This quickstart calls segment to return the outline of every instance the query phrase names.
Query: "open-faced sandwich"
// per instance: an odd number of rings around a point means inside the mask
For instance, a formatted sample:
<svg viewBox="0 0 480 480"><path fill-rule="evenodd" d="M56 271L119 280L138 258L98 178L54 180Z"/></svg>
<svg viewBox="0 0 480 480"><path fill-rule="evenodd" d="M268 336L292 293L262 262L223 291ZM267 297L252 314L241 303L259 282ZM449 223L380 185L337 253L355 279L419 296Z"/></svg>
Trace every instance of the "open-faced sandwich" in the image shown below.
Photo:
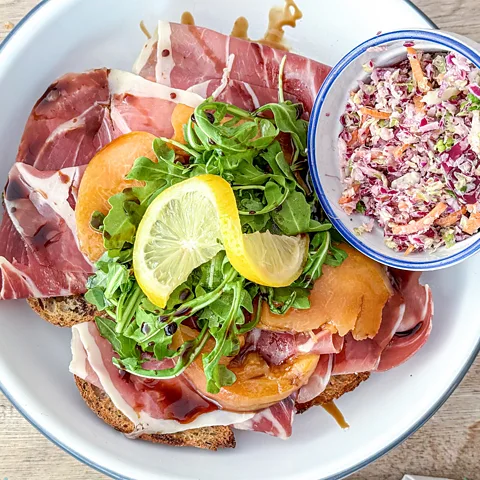
<svg viewBox="0 0 480 480"><path fill-rule="evenodd" d="M389 270L347 245L324 216L310 182L306 159L306 133L315 95L330 68L304 57L195 26L160 22L154 36L146 44L131 73L107 68L63 76L47 89L30 115L4 195L5 213L0 233L0 295L2 299L27 298L32 308L49 323L72 328L72 374L85 403L109 425L133 438L174 445L213 449L236 446L233 429L252 430L284 438L291 435L294 416L315 405L327 406L376 372L386 371L409 359L425 342L430 332L433 306L429 287L420 285L418 273Z"/></svg>

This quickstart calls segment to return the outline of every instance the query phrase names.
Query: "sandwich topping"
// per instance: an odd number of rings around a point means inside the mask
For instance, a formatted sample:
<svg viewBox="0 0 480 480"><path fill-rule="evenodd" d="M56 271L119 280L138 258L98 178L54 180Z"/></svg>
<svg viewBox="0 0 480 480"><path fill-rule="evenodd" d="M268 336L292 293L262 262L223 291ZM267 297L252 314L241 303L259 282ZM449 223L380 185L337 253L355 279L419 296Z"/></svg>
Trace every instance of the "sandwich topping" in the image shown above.
<svg viewBox="0 0 480 480"><path fill-rule="evenodd" d="M161 22L134 65L134 73L105 69L67 75L56 81L36 104L29 119L4 195L5 211L0 232L0 299L37 297L36 310L42 312L42 298L64 297L75 311L75 295L89 303L88 318L78 313L72 332L72 373L104 401L107 396L117 418L128 419L121 429L132 438L175 433L222 426L262 432L282 438L291 436L294 414L318 403L326 403L355 387L373 371L385 371L407 361L427 340L432 326L433 302L429 287L420 284L418 274L389 270L347 245L328 221L312 188L306 160L308 122L315 96L330 68L295 54L194 26ZM475 147L476 91L472 87L474 72L454 54L431 56L410 52L412 61L391 69L375 69L371 86L362 85L349 104L342 136L346 165L345 209L362 209L373 218L387 218L395 186L416 173L428 184L440 181L439 167L457 181L460 173L470 179L447 200L443 184L438 193L409 185L401 190L405 201L424 195L407 213L385 220L397 249L409 248L401 235L393 234L393 225L413 229L411 221L429 223L434 235L422 229L405 235L409 244L420 238L420 248L437 248L447 228L454 228L457 241L464 234L461 217L454 225L438 225L458 207L469 222L476 213L465 196L473 191L471 152ZM443 165L423 164L430 135L437 135ZM424 123L412 109L415 93L423 89L427 119ZM405 165L387 163L399 137L406 146L400 156ZM459 91L445 100L450 83ZM384 186L382 179L405 178ZM408 123L408 128L395 124L394 117ZM382 195L367 196L376 187Z"/></svg>
<svg viewBox="0 0 480 480"><path fill-rule="evenodd" d="M145 183L141 186L129 187L109 199L111 208L105 217L100 211L92 212L92 226L102 235L106 252L96 264L97 273L89 279L86 299L108 315L97 320L98 328L111 342L120 358L113 359L116 365L129 373L154 378L172 378L184 372L198 357L202 358L208 393L219 393L220 389L236 382L236 376L221 359L235 356L241 351L241 337L257 326L264 301L273 313L283 314L299 305L308 309L310 290L320 275L323 264L340 265L347 254L332 242L331 224L324 220L317 200L306 184L304 175L307 122L299 118L300 106L289 102L268 104L253 112L209 99L194 109L184 130L184 142L164 138L154 140L155 162L144 156L136 160L126 179ZM171 347L184 321L193 319L198 334L175 349ZM176 360L173 367L160 370L144 369L153 355L159 361L169 358ZM173 146L191 156L188 163L179 162ZM289 135L292 140L284 152L278 136ZM204 351L209 341L215 343L208 353ZM82 196L77 209L82 209Z"/></svg>

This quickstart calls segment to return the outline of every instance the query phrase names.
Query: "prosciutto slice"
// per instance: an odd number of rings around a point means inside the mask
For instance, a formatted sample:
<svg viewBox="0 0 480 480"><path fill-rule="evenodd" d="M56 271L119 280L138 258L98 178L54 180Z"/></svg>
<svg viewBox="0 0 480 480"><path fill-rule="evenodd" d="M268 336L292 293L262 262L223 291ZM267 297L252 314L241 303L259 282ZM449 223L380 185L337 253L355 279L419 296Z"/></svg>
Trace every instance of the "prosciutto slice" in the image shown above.
<svg viewBox="0 0 480 480"><path fill-rule="evenodd" d="M73 167L54 172L42 172L29 165L16 163L10 172L4 198L6 211L0 229L0 299L24 298L28 296L43 297L74 294L83 292L88 275L93 273L93 266L79 250L77 239L74 212L78 187L85 167Z"/></svg>
<svg viewBox="0 0 480 480"><path fill-rule="evenodd" d="M333 334L327 330L320 330L312 331L310 335L306 333L277 332L268 330L254 329L248 335L242 352L243 354L254 351L258 352L269 364L275 365L279 365L294 355L301 354L314 353L319 355L339 353L343 346L343 338L337 334Z"/></svg>
<svg viewBox="0 0 480 480"><path fill-rule="evenodd" d="M129 436L133 438L149 433L172 433L205 426L240 424L254 417L255 413L237 413L220 410L213 404L202 397L190 384L183 375L169 380L157 380L147 379L128 374L119 370L113 365L112 360L115 354L109 342L101 337L95 324L91 322L74 326L72 330L72 361L69 368L72 373L104 390L117 408L128 417L134 425L134 430ZM171 367L170 360L165 363L153 362L145 363L146 368L158 369Z"/></svg>
<svg viewBox="0 0 480 480"><path fill-rule="evenodd" d="M26 124L16 160L31 165L40 170L59 170L65 167L71 167L85 164L102 147L112 140L116 135L108 110L110 98L107 69L100 69L82 73L70 73L60 78L49 87L33 108Z"/></svg>
<svg viewBox="0 0 480 480"><path fill-rule="evenodd" d="M198 95L173 89L120 70L101 69L79 74L67 74L51 85L33 109L26 125L15 164L10 173L4 199L5 209L0 230L0 299L61 296L84 293L87 278L93 271L93 266L80 251L77 239L74 212L78 187L85 167L98 150L120 135L134 130L147 131L156 135L169 137L173 135L172 112L179 102L195 108L202 100Z"/></svg>
<svg viewBox="0 0 480 480"><path fill-rule="evenodd" d="M394 368L412 357L426 342L430 334L432 328L433 306L433 301L431 291L428 286L423 287L415 282L414 292L418 292L412 297L421 309L415 316L410 317L411 310L406 309L404 319L390 342L382 353L377 371L385 371ZM413 319L415 319L415 324L410 330L404 330L406 321L411 326ZM410 303L412 311L414 307Z"/></svg>
<svg viewBox="0 0 480 480"><path fill-rule="evenodd" d="M302 387L301 388L298 393L297 402L298 404L309 402L321 394L327 387L331 378L334 355L322 355L313 374L310 378L307 384Z"/></svg>
<svg viewBox="0 0 480 480"><path fill-rule="evenodd" d="M296 412L294 396L290 396L278 403L257 413L254 417L242 423L233 425L236 429L253 431L263 433L283 439L288 439L291 435L294 416Z"/></svg>
<svg viewBox="0 0 480 480"><path fill-rule="evenodd" d="M234 104L248 110L253 110L264 104L278 101L279 70L282 59L286 56L283 79L283 88L287 99L303 103L307 115L311 110L318 90L329 72L329 67L310 59L266 46L232 37L200 27L160 21L153 37L145 45L133 68L134 72L152 81L177 88L193 91L205 97L213 95L218 100Z"/></svg>
<svg viewBox="0 0 480 480"><path fill-rule="evenodd" d="M148 81L131 73L119 70L99 69L83 73L71 73L62 77L50 86L34 107L27 122L17 157L17 161L29 164L40 170L59 170L63 168L87 164L97 151L120 135L134 130L147 131L158 136L171 136L174 132L170 121L171 114L177 103L183 103L195 108L203 99L194 93L184 92Z"/></svg>
<svg viewBox="0 0 480 480"><path fill-rule="evenodd" d="M178 103L193 107L197 107L204 99L195 93L187 92L149 81L131 73L118 70L111 70L108 76L110 95L110 106L111 118L117 133L123 134L132 131L145 131L160 137L172 138L174 131L171 121L173 111Z"/></svg>

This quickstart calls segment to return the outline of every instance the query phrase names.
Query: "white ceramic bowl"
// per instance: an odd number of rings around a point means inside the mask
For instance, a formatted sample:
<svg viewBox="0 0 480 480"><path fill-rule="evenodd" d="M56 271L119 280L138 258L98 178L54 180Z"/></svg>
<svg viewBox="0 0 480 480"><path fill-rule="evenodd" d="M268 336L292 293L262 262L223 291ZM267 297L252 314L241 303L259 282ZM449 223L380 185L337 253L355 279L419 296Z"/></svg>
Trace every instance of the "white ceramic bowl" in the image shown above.
<svg viewBox="0 0 480 480"><path fill-rule="evenodd" d="M397 30L376 36L361 44L348 53L332 70L318 94L312 113L309 135L309 164L314 185L322 205L333 224L347 241L366 255L386 265L402 269L426 271L448 267L463 261L480 250L480 232L450 248L443 247L434 252L415 252L407 256L402 252L396 252L385 245L383 230L376 222L372 232L357 236L353 230L369 218L359 214L348 216L340 206L338 202L343 190L341 179L340 159L337 140L342 128L339 119L343 113L351 90L358 88L358 80L366 81L369 75L363 71L362 66L372 59L376 66L386 66L393 65L406 58L405 41L414 41L417 49L425 51L455 51L463 55L480 69L480 45L464 37L447 32L436 30Z"/></svg>
<svg viewBox="0 0 480 480"><path fill-rule="evenodd" d="M479 349L480 329L476 301L478 280L480 276L480 256L458 267L426 276L435 296L436 313L432 335L426 345L413 359L391 372L375 375L353 393L344 397L337 403L352 427L344 432L318 407L296 417L292 437L285 441L250 432L237 432L237 449L213 453L189 449L178 449L129 440L103 423L83 403L68 371L70 357L70 330L55 328L39 319L23 301L0 302L0 388L33 425L59 446L94 468L118 479L181 480L304 480L337 479L352 473L392 448L423 424L440 406L463 377ZM176 21L184 10L192 10L198 23L228 33L235 18L245 14L251 22L251 35L256 38L263 34L268 7L280 0L228 2L221 0L50 0L44 3L18 28L0 48L0 143L1 147L0 180L5 181L14 159L24 125L32 106L54 79L66 72L105 66L130 69L144 39L137 25L143 19L151 29L158 18ZM407 26L422 28L431 25L403 0L361 0L337 0L321 11L318 0L300 0L305 18L287 38L296 50L324 62L334 64L353 47L380 30L387 31Z"/></svg>

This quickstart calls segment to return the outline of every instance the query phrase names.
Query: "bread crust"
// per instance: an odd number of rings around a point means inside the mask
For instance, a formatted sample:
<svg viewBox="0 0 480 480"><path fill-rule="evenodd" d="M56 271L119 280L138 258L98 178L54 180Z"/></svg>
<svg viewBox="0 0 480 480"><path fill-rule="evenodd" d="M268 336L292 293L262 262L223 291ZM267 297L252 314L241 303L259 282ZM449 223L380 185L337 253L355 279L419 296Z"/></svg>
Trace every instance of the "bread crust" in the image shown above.
<svg viewBox="0 0 480 480"><path fill-rule="evenodd" d="M212 426L199 428L171 434L146 434L139 436L142 440L174 446L187 446L211 450L215 451L220 448L234 448L236 444L235 437L232 429L227 426ZM127 434L133 431L134 425L121 411L116 408L111 400L103 390L74 375L76 385L87 406L100 418L106 423L118 431ZM353 390L370 376L370 372L356 374L333 376L325 391L312 401L304 404L297 404L297 413L303 413L311 407L328 403Z"/></svg>
<svg viewBox="0 0 480 480"><path fill-rule="evenodd" d="M236 444L234 434L231 428L227 426L212 426L192 429L182 432L170 434L142 434L139 438L150 442L182 447L193 447L211 450L215 451L220 448L234 448ZM87 406L101 418L105 422L116 430L126 434L131 433L134 429L134 424L119 410L114 405L110 398L106 395L104 391L75 375L75 382L78 389Z"/></svg>
<svg viewBox="0 0 480 480"><path fill-rule="evenodd" d="M301 404L296 403L297 413L303 413L313 406L320 406L331 402L339 398L344 394L352 391L369 378L371 372L364 372L360 373L332 376L326 389L318 396L309 402Z"/></svg>
<svg viewBox="0 0 480 480"><path fill-rule="evenodd" d="M71 295L73 296L44 298L28 298L27 301L30 307L43 319L56 326L70 328L77 324L87 322L94 321L96 316L100 315L96 308L87 302L82 295Z"/></svg>

